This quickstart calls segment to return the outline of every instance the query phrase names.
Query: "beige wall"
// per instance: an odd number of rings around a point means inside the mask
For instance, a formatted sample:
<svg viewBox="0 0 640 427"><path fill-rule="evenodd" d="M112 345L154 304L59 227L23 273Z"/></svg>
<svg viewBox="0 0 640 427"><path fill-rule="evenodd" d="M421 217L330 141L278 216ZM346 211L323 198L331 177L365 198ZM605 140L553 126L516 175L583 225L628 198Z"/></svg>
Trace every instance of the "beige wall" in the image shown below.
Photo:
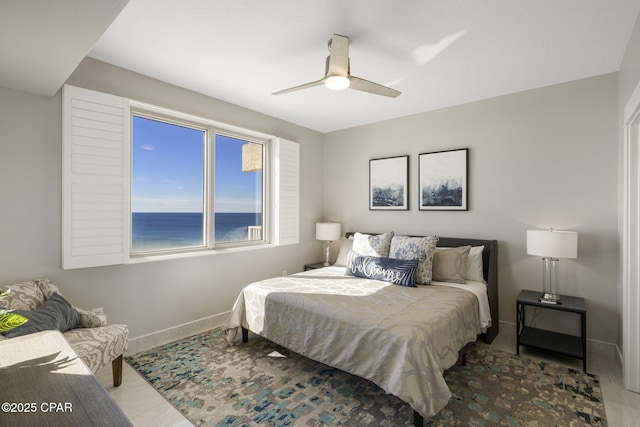
<svg viewBox="0 0 640 427"><path fill-rule="evenodd" d="M515 298L520 289L541 288L541 260L525 254L525 230L552 226L579 231L579 259L560 261L561 288L564 293L584 296L589 303L588 338L619 343L621 310L619 301L617 215L618 77L611 74L506 96L323 135L289 123L86 58L69 80L70 84L111 93L295 140L301 143L301 244L287 247L142 264L61 271L61 97L46 98L0 88L0 260L0 284L35 277L50 277L59 282L65 295L81 307L104 307L112 322L129 323L132 338L228 311L243 284L268 276L300 270L303 264L321 258L321 245L314 240L314 223L321 218L342 221L344 230L394 231L499 239L500 313L502 321L515 322ZM470 148L470 191L468 212L421 212L417 210L417 157L418 153L465 147ZM368 210L368 159L410 154L410 212L372 212ZM624 64L631 64L620 73L620 91L640 81L640 58L628 51ZM562 320L559 329L575 330L576 322ZM541 326L554 322L551 316L541 315ZM632 38L633 47L640 45L638 27Z"/></svg>
<svg viewBox="0 0 640 427"><path fill-rule="evenodd" d="M301 144L301 244L282 247L131 265L63 271L61 265L61 94L48 98L0 88L0 285L36 277L50 277L59 283L64 294L75 304L83 308L104 307L112 323L127 323L133 338L229 311L241 288L252 281L288 272L301 271L303 264L321 259L322 246L314 237L315 222L322 219L322 161L322 134L255 112L163 83L87 58L68 80L69 84L114 94L297 141Z"/></svg>
<svg viewBox="0 0 640 427"><path fill-rule="evenodd" d="M585 297L588 305L588 338L613 343L618 343L621 316L617 296L618 276L617 203L617 160L618 122L617 73L610 74L331 133L325 136L324 157L324 206L326 217L342 222L345 230L383 231L393 230L399 233L434 233L442 236L487 238L499 240L500 320L515 323L515 299L521 289L541 289L542 274L541 259L526 254L526 230L532 228L572 229L579 233L579 259L560 261L560 292ZM469 147L469 212L418 211L418 153ZM405 212L368 211L368 159L410 154L410 210ZM577 316L556 318L546 312L538 320L538 326L549 326L559 331L577 332Z"/></svg>

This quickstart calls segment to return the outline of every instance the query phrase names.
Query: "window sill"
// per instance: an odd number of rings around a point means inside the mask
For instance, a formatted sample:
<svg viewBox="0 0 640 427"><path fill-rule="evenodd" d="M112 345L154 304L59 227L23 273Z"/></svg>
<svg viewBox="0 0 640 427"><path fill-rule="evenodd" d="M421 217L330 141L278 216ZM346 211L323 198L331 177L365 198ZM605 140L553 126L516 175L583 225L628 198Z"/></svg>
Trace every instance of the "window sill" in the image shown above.
<svg viewBox="0 0 640 427"><path fill-rule="evenodd" d="M138 255L132 255L129 259L128 264L135 264L160 261L182 259L197 257L219 255L229 253L242 252L266 249L276 247L276 245L268 243L245 246L239 246L210 249L204 249L192 251L175 253L152 254Z"/></svg>

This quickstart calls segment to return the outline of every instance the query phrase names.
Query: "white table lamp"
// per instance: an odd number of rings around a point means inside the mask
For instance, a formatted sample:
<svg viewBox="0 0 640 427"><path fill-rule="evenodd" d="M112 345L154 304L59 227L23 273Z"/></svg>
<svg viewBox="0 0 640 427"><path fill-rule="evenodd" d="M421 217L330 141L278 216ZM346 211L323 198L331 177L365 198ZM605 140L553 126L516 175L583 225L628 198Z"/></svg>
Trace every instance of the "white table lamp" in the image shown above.
<svg viewBox="0 0 640 427"><path fill-rule="evenodd" d="M323 264L325 266L330 266L330 245L331 241L340 239L341 235L341 224L339 223L323 222L325 223L316 223L316 239L324 241L326 246L325 251L325 260Z"/></svg>
<svg viewBox="0 0 640 427"><path fill-rule="evenodd" d="M558 294L557 273L557 266L560 258L577 258L577 232L571 231L558 231L551 229L546 230L527 230L527 254L542 257L543 265L543 293L539 300L541 302L553 304L560 304L560 298Z"/></svg>

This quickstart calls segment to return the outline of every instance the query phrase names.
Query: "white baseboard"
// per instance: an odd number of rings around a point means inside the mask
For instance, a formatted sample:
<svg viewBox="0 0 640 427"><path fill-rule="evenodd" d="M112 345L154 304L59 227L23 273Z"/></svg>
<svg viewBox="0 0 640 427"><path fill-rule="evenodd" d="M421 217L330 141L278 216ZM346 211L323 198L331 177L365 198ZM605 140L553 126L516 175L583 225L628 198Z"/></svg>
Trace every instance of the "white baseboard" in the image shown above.
<svg viewBox="0 0 640 427"><path fill-rule="evenodd" d="M159 331L153 333L130 339L127 351L126 350L125 355L131 355L184 338L212 329L223 326L230 312L224 312L212 316Z"/></svg>

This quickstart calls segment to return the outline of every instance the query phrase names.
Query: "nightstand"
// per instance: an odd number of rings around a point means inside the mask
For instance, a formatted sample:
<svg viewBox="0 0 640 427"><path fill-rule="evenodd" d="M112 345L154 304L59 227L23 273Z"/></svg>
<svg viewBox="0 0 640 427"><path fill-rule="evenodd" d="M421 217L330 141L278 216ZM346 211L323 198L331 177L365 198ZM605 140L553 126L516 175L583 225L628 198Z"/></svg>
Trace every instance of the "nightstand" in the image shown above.
<svg viewBox="0 0 640 427"><path fill-rule="evenodd" d="M307 271L324 267L323 262L315 262L317 263L308 264L304 265L304 271Z"/></svg>
<svg viewBox="0 0 640 427"><path fill-rule="evenodd" d="M586 350L586 304L584 298L561 295L561 304L550 304L539 301L541 291L522 290L517 299L517 355L521 345L553 352L583 360L583 371L586 372L587 361ZM550 310L562 311L579 315L581 323L581 336L575 336L536 328L525 325L525 310L527 306L539 307Z"/></svg>

